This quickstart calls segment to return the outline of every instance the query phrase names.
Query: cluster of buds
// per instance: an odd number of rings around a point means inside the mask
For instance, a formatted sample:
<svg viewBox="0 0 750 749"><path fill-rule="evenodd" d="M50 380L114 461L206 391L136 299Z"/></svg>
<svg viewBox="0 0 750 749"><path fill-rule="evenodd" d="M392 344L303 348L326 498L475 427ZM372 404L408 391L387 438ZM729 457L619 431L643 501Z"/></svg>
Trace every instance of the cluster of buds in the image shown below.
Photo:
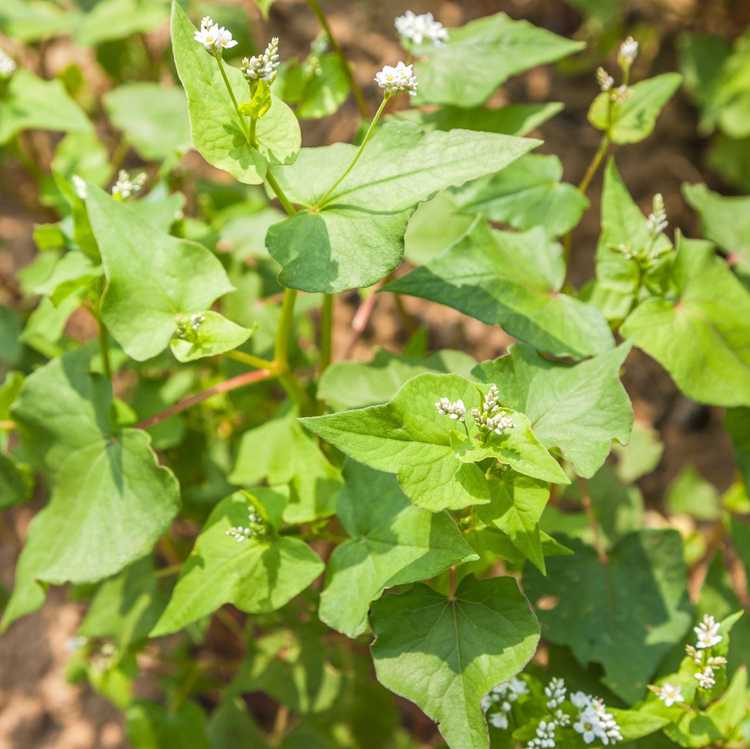
<svg viewBox="0 0 750 749"><path fill-rule="evenodd" d="M439 415L444 416L448 416L451 420L465 422L466 409L463 401L459 399L452 403L447 397L442 397L434 404Z"/></svg>
<svg viewBox="0 0 750 749"><path fill-rule="evenodd" d="M622 43L619 48L617 60L624 77L623 84L615 88L615 79L603 67L599 67L596 72L596 78L601 92L609 94L610 106L614 103L622 103L629 97L630 91L628 84L632 65L637 57L639 49L639 43L630 35Z"/></svg>
<svg viewBox="0 0 750 749"><path fill-rule="evenodd" d="M509 725L509 716L512 710L512 704L522 696L528 694L528 688L525 682L515 677L497 685L486 695L482 698L481 705L483 711L488 714L489 723L496 728L506 730Z"/></svg>
<svg viewBox="0 0 750 749"><path fill-rule="evenodd" d="M265 524L255 508L251 507L248 510L248 525L244 526L243 525L233 526L224 533L238 543L243 543L255 537L260 537L264 536L266 532L266 528Z"/></svg>
<svg viewBox="0 0 750 749"><path fill-rule="evenodd" d="M556 732L558 725L554 720L541 720L536 729L536 735L526 745L526 749L553 749L556 745Z"/></svg>
<svg viewBox="0 0 750 749"><path fill-rule="evenodd" d="M495 434L502 435L514 426L513 420L509 411L501 406L499 402L499 392L497 386L493 384L489 389L483 400L481 408L472 410L472 416L478 428L487 432L494 432Z"/></svg>
<svg viewBox="0 0 750 749"><path fill-rule="evenodd" d="M405 92L412 96L416 95L417 91L417 80L412 65L408 65L401 61L395 66L386 65L375 75L375 80L379 87L382 88L387 96L391 96L401 92Z"/></svg>
<svg viewBox="0 0 750 749"><path fill-rule="evenodd" d="M201 313L195 313L189 316L182 316L178 318L176 326L175 336L180 339L192 342L197 341L199 331L205 319L205 314Z"/></svg>
<svg viewBox="0 0 750 749"><path fill-rule="evenodd" d="M280 64L279 47L279 37L273 37L270 41L262 54L242 59L241 64L241 70L249 81L263 81L269 84L276 78L277 72Z"/></svg>
<svg viewBox="0 0 750 749"><path fill-rule="evenodd" d="M554 709L560 707L566 699L567 695L567 689L564 681L562 678L554 677L544 689L545 696L547 697L547 707L550 709Z"/></svg>
<svg viewBox="0 0 750 749"><path fill-rule="evenodd" d="M669 252L670 248L666 245L658 246L659 238L669 225L662 194L658 193L653 197L652 210L646 221L647 237L644 246L634 249L630 244L612 245L613 249L621 253L627 258L634 261L644 269L652 267L661 256Z"/></svg>
<svg viewBox="0 0 750 749"><path fill-rule="evenodd" d="M142 190L145 185L147 177L143 171L131 178L127 171L120 169L117 180L111 189L111 193L116 199L125 200Z"/></svg>
<svg viewBox="0 0 750 749"><path fill-rule="evenodd" d="M418 15L408 9L404 14L395 19L395 27L401 37L417 44L422 44L426 39L436 45L442 45L448 38L447 29L429 13Z"/></svg>
<svg viewBox="0 0 750 749"><path fill-rule="evenodd" d="M212 18L207 16L202 18L200 29L194 33L194 39L203 46L208 51L214 54L220 54L222 49L228 49L237 45L230 31L214 22Z"/></svg>
<svg viewBox="0 0 750 749"><path fill-rule="evenodd" d="M15 61L2 50L0 48L0 80L9 79L13 74L17 68Z"/></svg>
<svg viewBox="0 0 750 749"><path fill-rule="evenodd" d="M694 677L698 683L699 688L707 691L712 689L716 684L716 671L724 667L727 662L725 657L711 654L712 649L724 639L719 633L720 625L713 616L706 614L701 621L694 629L697 638L695 646L689 645L685 648L687 654L699 668Z"/></svg>
<svg viewBox="0 0 750 749"><path fill-rule="evenodd" d="M75 173L71 178L74 190L77 196L82 200L86 200L88 194L87 185L84 179Z"/></svg>
<svg viewBox="0 0 750 749"><path fill-rule="evenodd" d="M618 64L624 72L628 71L637 57L639 50L639 44L632 36L628 36L622 43L618 52Z"/></svg>

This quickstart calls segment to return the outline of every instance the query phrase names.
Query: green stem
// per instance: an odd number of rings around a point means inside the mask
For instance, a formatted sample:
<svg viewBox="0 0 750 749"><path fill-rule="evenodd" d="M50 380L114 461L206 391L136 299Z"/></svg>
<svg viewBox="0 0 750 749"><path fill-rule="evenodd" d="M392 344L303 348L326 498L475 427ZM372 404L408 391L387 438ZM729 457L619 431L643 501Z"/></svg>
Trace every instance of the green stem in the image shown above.
<svg viewBox="0 0 750 749"><path fill-rule="evenodd" d="M250 145L253 147L257 147L257 123L258 121L256 117L252 117L250 121L249 136L248 134Z"/></svg>
<svg viewBox="0 0 750 749"><path fill-rule="evenodd" d="M334 298L332 294L324 294L320 323L321 328L320 333L320 353L319 372L322 375L331 363L332 359L333 323L333 312Z"/></svg>
<svg viewBox="0 0 750 749"><path fill-rule="evenodd" d="M249 143L252 144L250 137L245 126L245 119L241 112L236 98L225 70L220 51L214 53L214 57L232 102L239 120L240 125L243 135L247 138Z"/></svg>
<svg viewBox="0 0 750 749"><path fill-rule="evenodd" d="M287 374L289 366L289 340L293 323L294 315L294 308L297 296L297 290L286 288L284 293L281 310L281 315L276 332L274 361L276 366L281 374Z"/></svg>
<svg viewBox="0 0 750 749"><path fill-rule="evenodd" d="M276 195L282 206L288 215L293 216L296 212L296 210L285 194L283 190L271 171L269 170L266 174L266 181Z"/></svg>
<svg viewBox="0 0 750 749"><path fill-rule="evenodd" d="M331 47L341 60L344 71L348 81L360 115L362 119L367 119L370 115L369 108L365 99L363 91L355 79L351 67L347 58L334 35L325 15L317 0L307 0L308 4L327 36Z"/></svg>
<svg viewBox="0 0 750 749"><path fill-rule="evenodd" d="M323 207L336 189L352 171L361 157L374 132L376 126L387 104L391 97L391 94L386 93L380 105L369 126L366 134L354 157L344 172L317 203L318 208Z"/></svg>
<svg viewBox="0 0 750 749"><path fill-rule="evenodd" d="M248 353L236 350L226 352L225 356L234 360L240 362L257 369L264 369L271 370L274 366L274 362Z"/></svg>
<svg viewBox="0 0 750 749"><path fill-rule="evenodd" d="M108 380L112 381L112 374L108 336L107 330L104 324L99 319L99 334L98 334L100 350L104 373Z"/></svg>

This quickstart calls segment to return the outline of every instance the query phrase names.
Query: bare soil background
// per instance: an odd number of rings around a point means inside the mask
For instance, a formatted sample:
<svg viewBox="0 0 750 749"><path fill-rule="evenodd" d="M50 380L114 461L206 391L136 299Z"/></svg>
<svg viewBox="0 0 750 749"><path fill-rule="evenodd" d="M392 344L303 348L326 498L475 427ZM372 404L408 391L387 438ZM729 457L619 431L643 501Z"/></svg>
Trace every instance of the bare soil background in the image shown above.
<svg viewBox="0 0 750 749"><path fill-rule="evenodd" d="M0 641L0 749L116 749L127 746L120 713L89 689L70 685L64 680L70 641L82 616L81 606L65 601L64 591L52 591L43 610L20 621ZM625 379L638 418L657 427L666 446L658 469L640 482L649 506L659 508L665 488L684 465L691 464L722 491L732 483L734 471L729 442L722 428L722 411L694 404L680 395L662 367L638 351L628 361ZM393 18L410 7L417 12L431 11L447 25L458 25L472 18L503 11L569 37L578 31L582 18L562 0L483 0L419 2L396 1L330 0L325 5L332 26L372 104L378 102L372 79L377 69L402 57L393 28ZM690 236L698 236L697 220L680 195L681 183L703 181L727 193L731 191L704 168L706 142L697 135L697 114L683 93L679 93L659 119L656 132L643 143L618 149L618 164L635 199L647 210L654 192L663 192L671 223ZM566 109L541 129L545 151L561 157L567 181L578 182L598 144L598 135L586 124L586 111L597 90L591 73L569 77L550 65L511 80L497 102L563 101ZM680 30L697 30L736 35L750 22L750 4L706 0L626 0L628 25L645 24L655 29L658 41L637 63L636 78L678 68L674 42ZM42 208L35 207L36 186L18 163L9 158L0 165L0 302L21 304L13 274L33 257L33 223L55 219ZM504 334L449 309L404 297L406 312L428 327L431 346L464 349L480 360L500 355L511 340ZM303 0L276 0L268 25L261 21L252 0L236 0L246 7L259 46L272 32L282 37L284 53L305 54L319 27ZM369 358L375 345L397 350L407 338L391 297L384 294L352 355L359 360ZM573 236L573 282L579 284L591 277L597 236L601 183L598 178L590 191L592 206ZM15 509L0 519L0 584L11 589L14 563L36 504ZM106 88L106 79L90 51L72 48L66 39L45 44L45 65L50 75L75 59L98 90ZM315 145L351 138L358 124L357 112L350 100L340 115L326 121L303 123L304 144ZM357 294L350 294L336 306L334 353L341 358L358 304ZM166 28L148 35L148 44L158 53L169 46ZM82 337L91 334L86 316L75 316L70 323ZM42 158L49 158L44 139L36 139ZM190 165L205 170L200 159L191 154ZM29 64L39 65L38 55L29 54Z"/></svg>

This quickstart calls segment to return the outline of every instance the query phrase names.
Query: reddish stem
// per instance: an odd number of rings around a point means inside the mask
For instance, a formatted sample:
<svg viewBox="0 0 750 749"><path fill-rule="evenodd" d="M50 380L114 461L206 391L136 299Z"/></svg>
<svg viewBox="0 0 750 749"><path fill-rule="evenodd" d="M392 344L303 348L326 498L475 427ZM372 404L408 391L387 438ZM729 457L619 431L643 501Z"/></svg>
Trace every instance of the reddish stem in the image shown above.
<svg viewBox="0 0 750 749"><path fill-rule="evenodd" d="M258 382L271 378L275 375L268 370L263 369L244 373L238 376L231 378L201 392L188 397L135 425L136 428L147 429L217 394L231 391Z"/></svg>

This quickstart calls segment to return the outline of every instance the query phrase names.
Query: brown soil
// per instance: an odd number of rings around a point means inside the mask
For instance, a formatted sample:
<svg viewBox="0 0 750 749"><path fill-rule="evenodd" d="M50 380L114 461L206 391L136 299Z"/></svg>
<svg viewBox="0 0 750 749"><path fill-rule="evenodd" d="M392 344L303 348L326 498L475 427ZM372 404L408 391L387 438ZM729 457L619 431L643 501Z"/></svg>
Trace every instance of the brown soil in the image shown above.
<svg viewBox="0 0 750 749"><path fill-rule="evenodd" d="M89 690L66 683L65 666L69 656L67 641L75 634L82 608L66 601L62 591L53 591L43 610L22 620L0 639L0 747L11 749L83 749L125 746L121 716L110 704ZM734 468L720 410L695 405L680 395L662 368L642 353L632 353L624 378L638 417L657 426L667 449L658 470L641 482L649 504L657 507L667 484L684 465L691 464L722 490L733 480ZM330 21L372 102L377 97L370 82L377 69L401 56L392 28L392 18L409 6L418 12L430 10L449 25L501 10L571 37L577 30L580 18L561 0L489 0L416 2L331 0L327 5ZM727 190L702 168L705 145L696 135L696 114L681 94L660 118L656 133L643 143L619 150L617 162L636 200L646 208L655 192L663 192L671 222L695 237L697 222L679 194L682 182L706 181ZM597 145L597 136L586 124L586 110L596 89L590 76L569 78L549 66L512 80L504 93L509 101L565 101L566 111L543 127L544 151L561 156L569 182L579 180ZM684 28L732 33L750 21L750 5L730 19L723 3L709 0L630 0L628 21L654 25L662 43L636 72L641 75L675 69L674 36ZM51 220L44 210L36 209L34 185L14 161L0 163L0 183L14 188L0 190L0 302L16 305L20 302L13 276L34 254L31 232L34 222ZM431 346L465 349L480 360L503 353L511 339L498 328L493 329L445 308L406 297L404 307L415 320L428 326ZM383 294L366 330L352 351L356 359L368 359L375 345L397 349L407 338L393 300ZM303 54L318 29L303 0L277 0L269 26L283 37L286 50L297 48ZM593 206L574 235L573 280L578 284L592 275L601 188L596 180L590 194ZM0 583L11 589L12 569L32 508L26 507L5 514L0 530ZM311 145L350 138L358 122L352 102L334 122L305 123L305 143ZM50 43L46 56L51 73L75 58L100 87L105 79L88 52L74 51L65 40ZM358 303L356 295L349 295L336 306L336 352L340 357L351 334L351 321ZM164 31L152 34L148 41L156 50L168 43ZM49 139L37 136L32 141L43 155L49 151ZM257 17L251 0L235 0L248 7L251 19ZM260 27L256 36L261 40L268 35Z"/></svg>

